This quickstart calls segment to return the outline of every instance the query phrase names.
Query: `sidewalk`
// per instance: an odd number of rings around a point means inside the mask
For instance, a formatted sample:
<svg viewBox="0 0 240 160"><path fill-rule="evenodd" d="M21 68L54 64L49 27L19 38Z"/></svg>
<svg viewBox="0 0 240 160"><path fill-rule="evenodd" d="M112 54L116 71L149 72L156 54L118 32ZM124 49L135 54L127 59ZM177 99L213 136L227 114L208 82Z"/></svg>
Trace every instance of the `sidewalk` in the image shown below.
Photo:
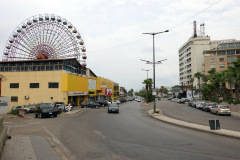
<svg viewBox="0 0 240 160"><path fill-rule="evenodd" d="M209 126L207 126L191 123L183 121L178 120L164 116L162 112L162 110L160 110L159 114L157 113L153 113L153 111L152 109L147 112L150 117L151 115L151 117L164 122L180 126L196 130L210 133L215 134L216 134L229 137L234 138L240 139L240 132L225 129L215 130L211 130ZM233 112L232 115L240 117L240 113L238 112Z"/></svg>
<svg viewBox="0 0 240 160"><path fill-rule="evenodd" d="M11 138L6 140L0 160L56 160L67 159L60 154L59 154L53 149L55 149L55 145L48 141L45 137L29 135L12 135ZM81 111L80 109L79 109L68 112L64 112L60 114L67 116L68 115L73 115Z"/></svg>

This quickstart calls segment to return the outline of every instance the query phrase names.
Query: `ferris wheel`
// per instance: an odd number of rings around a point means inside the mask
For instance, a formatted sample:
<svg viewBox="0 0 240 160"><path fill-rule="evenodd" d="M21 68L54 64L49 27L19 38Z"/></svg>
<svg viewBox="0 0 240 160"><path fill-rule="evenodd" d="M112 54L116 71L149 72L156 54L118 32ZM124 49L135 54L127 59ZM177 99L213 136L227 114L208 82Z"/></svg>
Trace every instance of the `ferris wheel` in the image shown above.
<svg viewBox="0 0 240 160"><path fill-rule="evenodd" d="M40 59L56 59L75 58L84 66L86 66L86 61L87 57L86 54L86 49L84 43L80 34L74 26L69 22L65 19L53 14L40 14L27 19L19 25L16 28L12 33L9 38L4 49L3 57L3 61L29 60Z"/></svg>

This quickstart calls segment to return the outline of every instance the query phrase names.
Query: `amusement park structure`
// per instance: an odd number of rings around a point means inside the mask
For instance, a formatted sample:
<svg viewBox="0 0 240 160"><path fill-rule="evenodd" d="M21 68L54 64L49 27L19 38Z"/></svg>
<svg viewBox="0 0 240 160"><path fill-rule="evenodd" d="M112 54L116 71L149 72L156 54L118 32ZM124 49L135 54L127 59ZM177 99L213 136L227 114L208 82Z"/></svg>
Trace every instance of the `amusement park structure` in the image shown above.
<svg viewBox="0 0 240 160"><path fill-rule="evenodd" d="M82 66L86 67L86 60L87 58L86 53L86 49L82 38L76 27L73 26L70 22L63 18L59 16L52 14L40 14L29 18L24 21L19 25L16 28L11 34L8 40L4 49L3 56L3 61L15 61L24 60L47 59L55 59L76 58Z"/></svg>

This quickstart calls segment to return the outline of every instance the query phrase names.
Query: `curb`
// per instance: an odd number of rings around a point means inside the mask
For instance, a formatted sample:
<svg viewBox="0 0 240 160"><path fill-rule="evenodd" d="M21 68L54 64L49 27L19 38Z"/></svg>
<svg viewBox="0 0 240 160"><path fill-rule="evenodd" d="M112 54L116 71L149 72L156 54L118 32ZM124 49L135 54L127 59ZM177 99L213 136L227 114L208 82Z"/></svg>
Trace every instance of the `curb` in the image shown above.
<svg viewBox="0 0 240 160"><path fill-rule="evenodd" d="M196 130L209 133L214 134L220 135L233 138L240 139L240 132L225 129L217 130L210 130L210 127L202 125L191 123L174 119L172 118L167 117L162 114L162 110L161 109L160 114L153 114L153 110L152 109L148 111L147 110L147 114L151 117L158 120L175 125L179 126Z"/></svg>

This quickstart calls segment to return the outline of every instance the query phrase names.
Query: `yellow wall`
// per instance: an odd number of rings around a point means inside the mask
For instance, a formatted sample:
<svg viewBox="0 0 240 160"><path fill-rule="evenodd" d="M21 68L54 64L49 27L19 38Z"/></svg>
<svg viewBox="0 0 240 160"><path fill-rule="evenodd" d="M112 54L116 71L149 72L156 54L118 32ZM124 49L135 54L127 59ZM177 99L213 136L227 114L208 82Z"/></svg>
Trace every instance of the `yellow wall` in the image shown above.
<svg viewBox="0 0 240 160"><path fill-rule="evenodd" d="M10 97L13 96L18 96L18 102L10 102L9 111L11 111L12 106L18 105L22 105L35 104L43 102L48 103L52 103L57 101L60 102L68 103L68 91L88 92L88 78L69 74L66 74L62 71L38 71L34 72L0 72L6 79L2 81L2 96ZM58 88L48 88L48 82L58 82L59 86ZM19 88L10 88L10 83L19 83ZM39 88L30 88L30 83L39 83ZM30 98L25 98L26 95ZM53 99L50 98L53 97Z"/></svg>
<svg viewBox="0 0 240 160"><path fill-rule="evenodd" d="M62 80L63 84L62 87L62 91L66 91L64 92L71 91L75 91L88 92L88 78L69 74L62 74Z"/></svg>
<svg viewBox="0 0 240 160"><path fill-rule="evenodd" d="M62 71L50 71L44 72L38 71L40 72L0 72L5 78L6 76L6 80L2 81L2 96L10 97L11 100L11 96L18 96L18 102L11 102L10 100L10 111L13 105L25 105L44 102L49 103L47 102L51 103L55 101L60 101L64 102L67 98L67 93L61 92L62 80ZM59 84L59 88L48 88L48 82L58 82ZM10 88L10 83L19 83L19 88ZM30 83L39 83L39 88L30 88ZM25 98L25 96L28 96L29 98ZM53 97L53 99L50 98Z"/></svg>

